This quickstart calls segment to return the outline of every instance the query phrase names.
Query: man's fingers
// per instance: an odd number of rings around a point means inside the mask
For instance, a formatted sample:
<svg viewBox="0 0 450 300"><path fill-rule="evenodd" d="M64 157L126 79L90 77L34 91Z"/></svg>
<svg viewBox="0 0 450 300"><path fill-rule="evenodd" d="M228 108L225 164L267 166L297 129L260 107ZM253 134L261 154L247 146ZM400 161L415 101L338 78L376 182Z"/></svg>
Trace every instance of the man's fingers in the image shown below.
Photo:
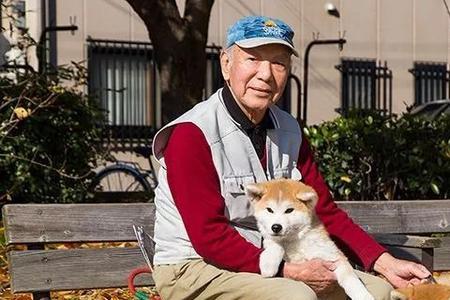
<svg viewBox="0 0 450 300"><path fill-rule="evenodd" d="M323 264L328 270L333 271L337 268L336 263L333 261L324 261Z"/></svg>
<svg viewBox="0 0 450 300"><path fill-rule="evenodd" d="M430 271L427 268L420 264L413 264L412 267L412 271L413 275L422 279L427 277L431 275Z"/></svg>
<svg viewBox="0 0 450 300"><path fill-rule="evenodd" d="M416 278L414 278L410 280L410 283L413 285L417 285L421 283L420 279Z"/></svg>

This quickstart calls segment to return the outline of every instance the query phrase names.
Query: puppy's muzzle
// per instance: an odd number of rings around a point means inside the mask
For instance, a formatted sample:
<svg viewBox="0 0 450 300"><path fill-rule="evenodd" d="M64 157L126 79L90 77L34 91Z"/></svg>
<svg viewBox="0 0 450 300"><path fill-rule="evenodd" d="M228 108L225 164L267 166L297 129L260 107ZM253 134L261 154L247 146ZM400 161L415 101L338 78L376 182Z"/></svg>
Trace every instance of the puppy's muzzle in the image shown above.
<svg viewBox="0 0 450 300"><path fill-rule="evenodd" d="M273 224L271 228L274 233L277 234L282 230L282 226L279 224Z"/></svg>

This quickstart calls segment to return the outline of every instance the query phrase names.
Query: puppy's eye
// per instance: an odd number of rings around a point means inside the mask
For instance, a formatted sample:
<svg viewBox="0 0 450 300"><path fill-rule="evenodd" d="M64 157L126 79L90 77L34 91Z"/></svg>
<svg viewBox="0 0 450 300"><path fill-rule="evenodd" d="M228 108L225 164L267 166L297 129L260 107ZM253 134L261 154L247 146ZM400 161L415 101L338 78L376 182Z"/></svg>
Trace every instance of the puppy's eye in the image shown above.
<svg viewBox="0 0 450 300"><path fill-rule="evenodd" d="M288 214L293 212L295 210L293 208L289 208L285 210L285 214Z"/></svg>
<svg viewBox="0 0 450 300"><path fill-rule="evenodd" d="M266 208L266 209L269 213L273 213L273 210L269 207Z"/></svg>

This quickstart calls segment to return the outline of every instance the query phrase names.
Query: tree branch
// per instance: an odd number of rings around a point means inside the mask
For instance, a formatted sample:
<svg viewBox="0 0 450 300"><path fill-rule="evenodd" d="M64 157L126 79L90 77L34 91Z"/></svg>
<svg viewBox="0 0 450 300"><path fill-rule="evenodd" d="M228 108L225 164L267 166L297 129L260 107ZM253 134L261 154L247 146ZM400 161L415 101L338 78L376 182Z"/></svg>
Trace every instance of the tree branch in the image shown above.
<svg viewBox="0 0 450 300"><path fill-rule="evenodd" d="M31 164L37 165L37 166L51 170L59 174L60 176L71 179L78 180L86 178L91 174L91 171L89 171L84 174L80 176L73 176L66 173L61 169L57 169L51 166L40 163L36 161L32 160L12 154L4 154L0 153L0 157L11 158L23 161L28 162Z"/></svg>

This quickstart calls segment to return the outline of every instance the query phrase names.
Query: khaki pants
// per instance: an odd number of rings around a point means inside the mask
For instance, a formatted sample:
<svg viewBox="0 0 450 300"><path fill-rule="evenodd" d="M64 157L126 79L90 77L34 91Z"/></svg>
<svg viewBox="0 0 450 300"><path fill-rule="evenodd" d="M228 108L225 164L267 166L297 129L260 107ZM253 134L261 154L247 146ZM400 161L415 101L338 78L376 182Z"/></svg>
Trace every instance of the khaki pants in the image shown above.
<svg viewBox="0 0 450 300"><path fill-rule="evenodd" d="M264 278L257 274L251 273L237 273L219 269L199 259L177 264L155 266L153 276L157 289L164 300L205 299L234 300L274 300L278 299L295 300L319 300L311 288L302 282L292 280L284 278ZM358 275L372 295L378 300L390 300L389 293L392 288L387 282L378 277L362 272L356 271ZM333 294L327 296L327 300L345 300L346 297L342 289L337 288Z"/></svg>

